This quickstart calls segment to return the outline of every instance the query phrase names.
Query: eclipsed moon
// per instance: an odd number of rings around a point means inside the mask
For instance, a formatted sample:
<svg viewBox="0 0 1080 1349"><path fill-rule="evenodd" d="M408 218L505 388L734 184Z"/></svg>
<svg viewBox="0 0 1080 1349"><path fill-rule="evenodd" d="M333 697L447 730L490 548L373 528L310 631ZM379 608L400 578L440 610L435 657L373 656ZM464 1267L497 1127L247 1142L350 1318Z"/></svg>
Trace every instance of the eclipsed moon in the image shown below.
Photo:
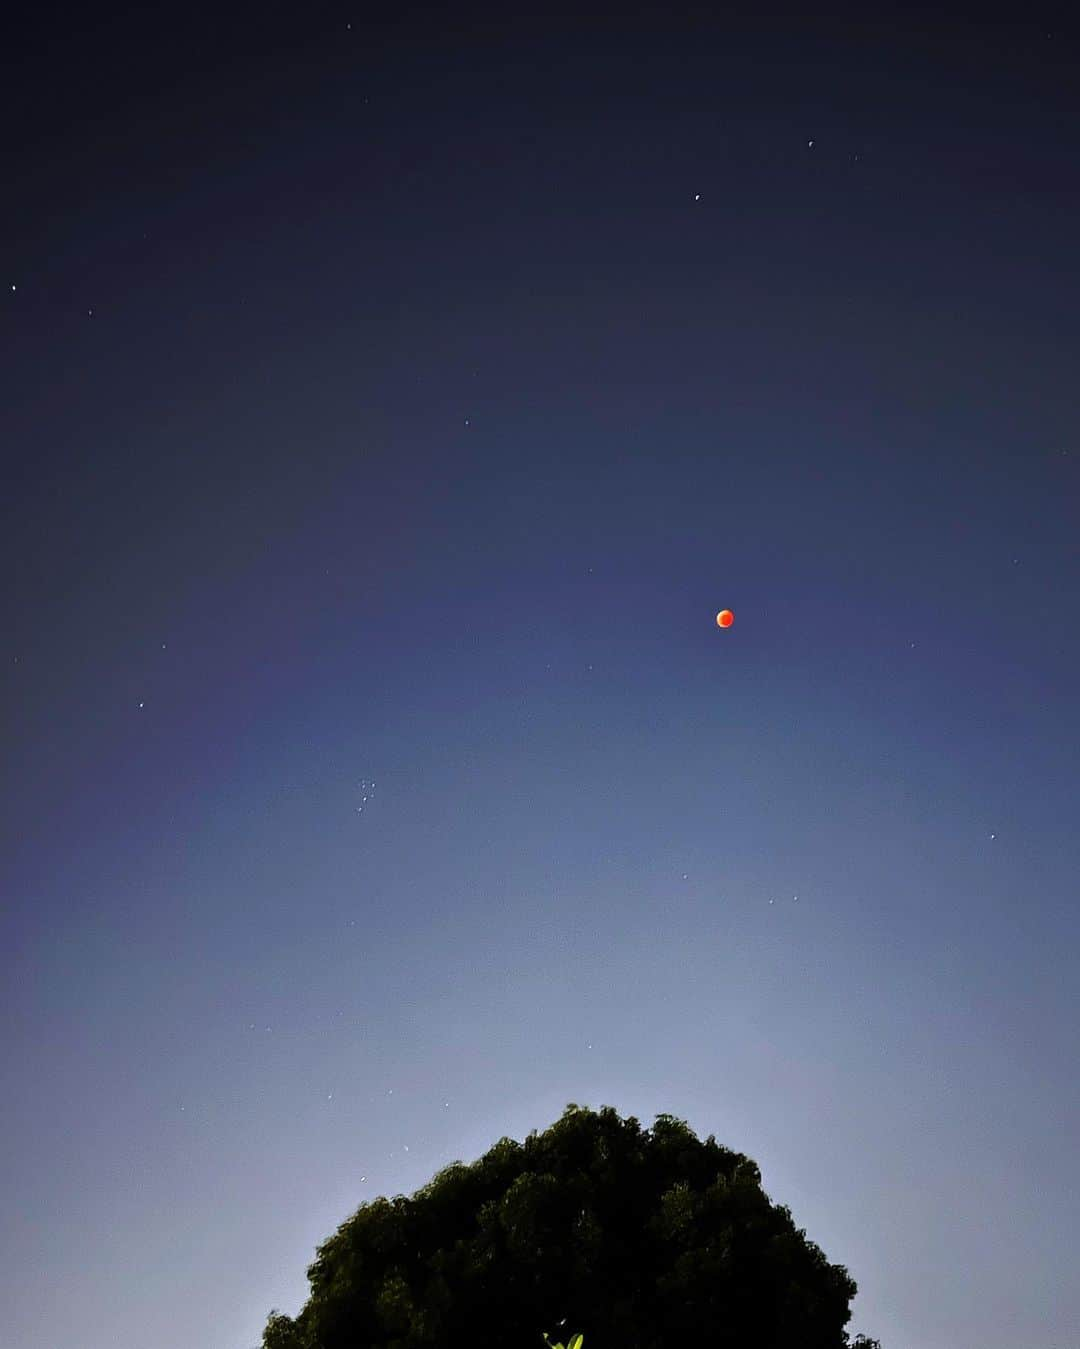
<svg viewBox="0 0 1080 1349"><path fill-rule="evenodd" d="M734 613L729 609L724 609L716 614L716 622L718 627L723 628L728 628L734 623Z"/></svg>

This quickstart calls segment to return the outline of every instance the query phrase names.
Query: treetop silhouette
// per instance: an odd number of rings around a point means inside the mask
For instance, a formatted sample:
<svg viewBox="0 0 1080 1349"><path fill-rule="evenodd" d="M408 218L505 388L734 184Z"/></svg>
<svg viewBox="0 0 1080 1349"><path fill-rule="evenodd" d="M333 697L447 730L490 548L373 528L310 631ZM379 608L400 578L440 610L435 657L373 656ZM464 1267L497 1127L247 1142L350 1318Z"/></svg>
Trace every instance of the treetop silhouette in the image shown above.
<svg viewBox="0 0 1080 1349"><path fill-rule="evenodd" d="M854 1281L797 1228L788 1209L767 1198L755 1162L708 1139L702 1143L683 1120L661 1113L650 1130L606 1107L596 1112L572 1103L547 1131L530 1133L523 1143L504 1137L472 1164L451 1163L412 1196L366 1202L321 1246L309 1271L310 1297L295 1319L273 1311L264 1330L262 1349L542 1349L549 1325L570 1327L593 1349L706 1349L846 1349ZM853 1343L861 1349L880 1349L861 1336Z"/></svg>

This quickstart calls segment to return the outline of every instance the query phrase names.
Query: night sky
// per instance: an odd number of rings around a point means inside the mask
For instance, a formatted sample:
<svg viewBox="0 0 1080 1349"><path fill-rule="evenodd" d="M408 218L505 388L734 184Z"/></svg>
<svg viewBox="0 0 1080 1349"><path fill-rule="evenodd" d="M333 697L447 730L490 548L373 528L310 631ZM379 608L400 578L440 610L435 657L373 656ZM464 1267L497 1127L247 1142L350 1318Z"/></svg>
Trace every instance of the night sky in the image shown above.
<svg viewBox="0 0 1080 1349"><path fill-rule="evenodd" d="M552 1123L570 1100L651 1120L666 1111L759 1161L766 1189L860 1285L851 1325L895 1349L1073 1349L1078 1343L1080 711L1079 41L1058 13L1020 5L1009 24L907 9L831 17L431 11L320 5L218 12L66 7L24 16L4 32L0 327L3 595L1 1339L20 1349L250 1349L273 1306L295 1314L315 1247L366 1199L413 1191L443 1165Z"/></svg>

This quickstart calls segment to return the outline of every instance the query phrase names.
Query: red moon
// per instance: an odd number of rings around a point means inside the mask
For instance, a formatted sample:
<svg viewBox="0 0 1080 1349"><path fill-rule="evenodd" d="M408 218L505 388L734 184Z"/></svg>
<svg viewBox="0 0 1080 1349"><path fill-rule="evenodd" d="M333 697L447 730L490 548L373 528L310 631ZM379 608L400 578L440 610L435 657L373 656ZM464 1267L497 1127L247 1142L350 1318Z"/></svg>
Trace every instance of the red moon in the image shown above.
<svg viewBox="0 0 1080 1349"><path fill-rule="evenodd" d="M732 611L728 609L722 609L716 616L716 623L721 628L728 628L734 623L734 615Z"/></svg>

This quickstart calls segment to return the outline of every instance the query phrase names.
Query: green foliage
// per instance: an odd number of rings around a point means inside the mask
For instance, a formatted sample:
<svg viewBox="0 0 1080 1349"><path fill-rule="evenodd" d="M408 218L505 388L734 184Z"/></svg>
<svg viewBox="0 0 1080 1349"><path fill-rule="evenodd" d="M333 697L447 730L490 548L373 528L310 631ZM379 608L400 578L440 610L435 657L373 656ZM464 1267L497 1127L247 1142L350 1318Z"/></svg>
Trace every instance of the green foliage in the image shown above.
<svg viewBox="0 0 1080 1349"><path fill-rule="evenodd" d="M307 1349L307 1342L302 1336L301 1329L293 1319L273 1309L269 1314L268 1321L263 1333L263 1349Z"/></svg>
<svg viewBox="0 0 1080 1349"><path fill-rule="evenodd" d="M552 1345L546 1333L544 1333L545 1342L549 1345L549 1349L580 1349L583 1341L583 1337L580 1333L572 1337L568 1345L564 1347L561 1343Z"/></svg>
<svg viewBox="0 0 1080 1349"><path fill-rule="evenodd" d="M702 1143L682 1120L659 1114L651 1130L607 1107L596 1112L571 1104L550 1128L519 1143L505 1137L473 1164L452 1163L409 1199L399 1195L365 1204L322 1245L308 1271L311 1296L295 1320L272 1312L263 1337L263 1349L508 1349L550 1339L539 1328L553 1316L583 1327L565 1349L580 1349L585 1335L605 1349L668 1349L677 1342L715 1349L881 1349L861 1336L852 1347L845 1329L856 1285L842 1266L830 1264L783 1208L763 1193L759 1169L749 1158L718 1145L712 1136Z"/></svg>

